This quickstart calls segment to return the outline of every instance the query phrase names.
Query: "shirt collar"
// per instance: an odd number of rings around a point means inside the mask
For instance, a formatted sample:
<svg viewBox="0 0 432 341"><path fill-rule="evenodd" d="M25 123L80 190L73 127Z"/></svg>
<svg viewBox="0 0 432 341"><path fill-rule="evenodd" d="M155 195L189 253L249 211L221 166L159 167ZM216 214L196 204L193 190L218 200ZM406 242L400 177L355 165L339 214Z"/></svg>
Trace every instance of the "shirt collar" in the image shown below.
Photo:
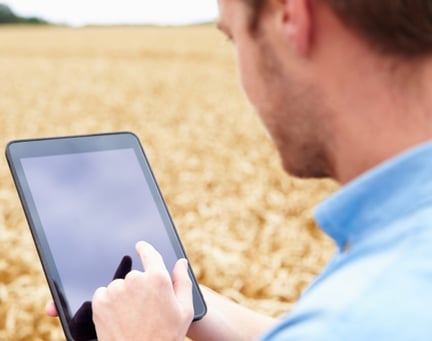
<svg viewBox="0 0 432 341"><path fill-rule="evenodd" d="M347 243L352 243L366 234L379 233L381 227L408 213L420 205L432 201L432 140L409 150L387 161L368 171L339 190L318 206L315 211L315 219L320 228L332 238L342 250Z"/></svg>

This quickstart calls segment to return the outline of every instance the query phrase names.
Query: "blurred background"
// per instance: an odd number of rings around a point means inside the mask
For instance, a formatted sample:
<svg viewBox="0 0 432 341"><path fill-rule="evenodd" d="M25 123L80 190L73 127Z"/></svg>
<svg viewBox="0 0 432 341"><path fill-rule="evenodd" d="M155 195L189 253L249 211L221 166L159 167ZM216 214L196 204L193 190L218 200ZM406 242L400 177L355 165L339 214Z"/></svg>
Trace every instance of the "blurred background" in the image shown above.
<svg viewBox="0 0 432 341"><path fill-rule="evenodd" d="M333 244L316 227L313 221L313 207L338 187L329 180L299 180L284 174L276 151L242 92L238 79L232 47L214 27L217 11L216 0L96 1L0 0L0 145L3 151L8 141L15 139L129 130L138 135L145 149L195 272L200 282L254 309L276 316L288 311L301 292L321 269L333 251ZM0 169L0 340L65 340L58 321L45 316L44 307L50 296L34 245L4 157L1 158Z"/></svg>

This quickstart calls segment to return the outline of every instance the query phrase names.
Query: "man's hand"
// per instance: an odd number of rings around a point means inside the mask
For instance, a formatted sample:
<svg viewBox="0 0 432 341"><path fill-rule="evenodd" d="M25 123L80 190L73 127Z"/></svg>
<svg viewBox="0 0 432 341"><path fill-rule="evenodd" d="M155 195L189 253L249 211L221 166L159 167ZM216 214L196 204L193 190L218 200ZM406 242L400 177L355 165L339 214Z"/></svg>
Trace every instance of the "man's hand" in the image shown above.
<svg viewBox="0 0 432 341"><path fill-rule="evenodd" d="M81 306L75 314L71 320L70 325L70 330L74 338L78 340L85 340L96 339L97 337L94 323L93 322L93 318L92 305L90 301L85 301ZM127 274L131 271L132 267L132 258L126 255L122 259L116 270L114 275L113 280L118 279L124 279Z"/></svg>
<svg viewBox="0 0 432 341"><path fill-rule="evenodd" d="M188 265L185 259L178 260L171 279L160 254L150 245L144 242L139 242L136 247L143 264L144 272L133 270L123 279L115 279L109 286L97 289L93 297L92 305L93 309L93 317L99 341L140 340L184 340L186 334L193 318L192 284L188 274Z"/></svg>

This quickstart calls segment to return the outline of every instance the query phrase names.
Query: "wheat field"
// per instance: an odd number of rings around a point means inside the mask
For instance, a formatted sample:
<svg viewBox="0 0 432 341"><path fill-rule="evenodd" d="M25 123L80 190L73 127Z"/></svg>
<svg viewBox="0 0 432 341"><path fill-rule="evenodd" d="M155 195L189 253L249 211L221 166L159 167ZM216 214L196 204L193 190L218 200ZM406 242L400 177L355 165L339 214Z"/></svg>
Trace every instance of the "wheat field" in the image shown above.
<svg viewBox="0 0 432 341"><path fill-rule="evenodd" d="M177 28L123 27L109 28L17 27L0 27L0 145L3 150L10 139L118 131L134 131L141 139L199 282L251 308L276 316L288 311L305 287L322 268L334 249L332 242L321 234L312 221L313 207L338 187L329 180L300 180L290 177L283 172L276 151L242 92L238 79L232 48L213 26ZM58 321L45 316L44 307L50 296L34 246L4 156L0 163L0 340L34 341L41 340L64 340Z"/></svg>

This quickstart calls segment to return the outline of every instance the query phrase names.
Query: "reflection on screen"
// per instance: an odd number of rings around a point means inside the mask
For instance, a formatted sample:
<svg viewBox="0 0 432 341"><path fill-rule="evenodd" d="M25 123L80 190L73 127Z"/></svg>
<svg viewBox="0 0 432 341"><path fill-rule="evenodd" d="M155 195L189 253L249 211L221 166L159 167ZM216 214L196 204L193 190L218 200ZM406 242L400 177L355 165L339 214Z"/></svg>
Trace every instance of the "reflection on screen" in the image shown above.
<svg viewBox="0 0 432 341"><path fill-rule="evenodd" d="M59 273L66 298L73 316L84 302L90 301L96 288L109 284L123 257L128 255L132 257L132 268L142 270L141 262L135 253L135 243L140 240L145 240L153 244L163 255L170 273L177 258L171 245L164 224L138 160L133 149L121 149L117 150L27 158L22 159L22 165L47 239Z"/></svg>

